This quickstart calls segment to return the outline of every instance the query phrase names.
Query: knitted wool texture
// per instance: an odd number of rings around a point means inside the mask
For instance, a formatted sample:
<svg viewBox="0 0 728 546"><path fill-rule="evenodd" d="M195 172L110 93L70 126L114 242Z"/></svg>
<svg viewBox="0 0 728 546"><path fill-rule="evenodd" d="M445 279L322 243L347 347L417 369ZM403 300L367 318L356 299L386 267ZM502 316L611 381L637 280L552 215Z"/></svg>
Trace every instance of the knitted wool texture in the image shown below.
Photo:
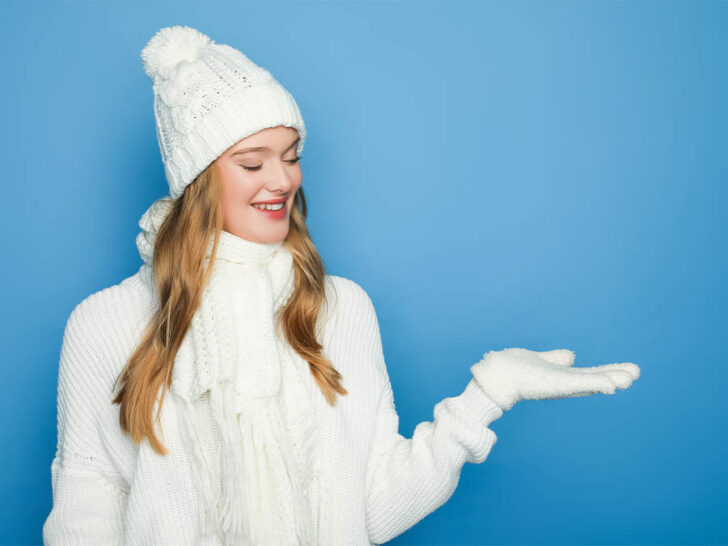
<svg viewBox="0 0 728 546"><path fill-rule="evenodd" d="M153 82L156 133L171 197L176 198L206 167L231 146L246 137L268 127L285 126L295 128L301 136L297 146L297 156L302 154L306 134L305 125L297 103L289 92L265 69L257 65L239 50L225 44L219 44L206 35L191 27L176 25L160 29L141 51L143 68Z"/></svg>
<svg viewBox="0 0 728 546"><path fill-rule="evenodd" d="M403 533L447 501L456 488L463 464L484 462L497 439L489 424L504 413L485 393L483 386L474 375L461 393L436 402L430 419L418 423L411 437L401 435L375 310L367 293L355 281L328 273L325 278L326 301L317 335L327 356L341 373L348 395L339 397L335 408L328 404L304 360L293 354L282 355L282 393L289 436L310 504L316 544L325 546L382 544ZM149 283L150 268L145 262L137 273L83 299L71 312L64 331L58 374L58 443L50 469L54 504L42 528L45 545L99 544L220 546L225 540L218 532L207 532L201 514L205 499L195 482L194 463L183 434L185 401L169 389L155 429L169 451L164 457L154 452L147 441L136 445L119 427L119 406L112 403L116 380L141 338L141 334L158 305ZM195 400L196 434L210 457L220 452L223 444L208 393ZM140 253L150 259L151 239L148 232L139 236Z"/></svg>
<svg viewBox="0 0 728 546"><path fill-rule="evenodd" d="M315 537L304 477L306 453L301 451L302 441L292 442L287 429L282 381L283 360L292 356L275 329L274 318L291 297L294 279L293 257L283 243L256 243L222 230L209 281L203 292L202 300L175 359L170 390L182 400L180 413L181 427L200 498L205 533L219 532L225 544L314 544ZM150 267L157 231L171 209L172 199L162 198L152 204L139 222L143 230L137 238L140 254ZM205 394L221 439L221 452L211 455L206 450L195 403ZM308 436L314 432L310 424L305 431L297 418L294 430ZM144 277L151 291L155 290L151 269L147 268ZM211 237L204 264L209 264L214 241Z"/></svg>

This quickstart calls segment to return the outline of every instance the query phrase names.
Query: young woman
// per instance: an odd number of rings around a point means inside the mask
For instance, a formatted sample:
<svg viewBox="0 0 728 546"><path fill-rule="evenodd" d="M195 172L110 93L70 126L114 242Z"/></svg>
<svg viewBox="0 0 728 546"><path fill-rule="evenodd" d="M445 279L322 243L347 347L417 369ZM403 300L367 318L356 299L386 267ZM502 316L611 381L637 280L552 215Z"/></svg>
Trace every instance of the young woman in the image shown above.
<svg viewBox="0 0 728 546"><path fill-rule="evenodd" d="M461 394L444 399L434 406L434 420L418 424L411 438L401 437L374 307L366 292L352 280L327 274L308 233L300 162L306 130L295 100L269 73L232 47L217 43L191 27L163 27L142 50L143 67L153 81L156 128L170 194L154 203L141 218L137 246L144 262L137 273L80 301L69 317L64 334L58 377L58 445L51 465L53 506L42 531L45 544L317 544L334 545L379 544L396 537L447 501L456 487L463 464L484 462L497 437L487 426L520 400L582 396L627 388L639 375L639 368L630 362L576 369L572 350L560 349L539 352L518 348L490 351L470 367L473 376Z"/></svg>

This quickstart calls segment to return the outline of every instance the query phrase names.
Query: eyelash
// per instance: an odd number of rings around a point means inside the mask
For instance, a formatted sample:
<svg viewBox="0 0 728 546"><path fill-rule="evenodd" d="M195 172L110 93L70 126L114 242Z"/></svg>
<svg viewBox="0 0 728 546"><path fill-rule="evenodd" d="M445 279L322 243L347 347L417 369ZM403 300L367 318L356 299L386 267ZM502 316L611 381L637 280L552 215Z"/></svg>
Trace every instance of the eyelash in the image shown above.
<svg viewBox="0 0 728 546"><path fill-rule="evenodd" d="M242 165L243 168L249 171L256 171L260 170L262 166L250 167L249 167ZM289 164L293 165L299 161L300 161L301 157L302 156L299 156L292 160L284 160Z"/></svg>

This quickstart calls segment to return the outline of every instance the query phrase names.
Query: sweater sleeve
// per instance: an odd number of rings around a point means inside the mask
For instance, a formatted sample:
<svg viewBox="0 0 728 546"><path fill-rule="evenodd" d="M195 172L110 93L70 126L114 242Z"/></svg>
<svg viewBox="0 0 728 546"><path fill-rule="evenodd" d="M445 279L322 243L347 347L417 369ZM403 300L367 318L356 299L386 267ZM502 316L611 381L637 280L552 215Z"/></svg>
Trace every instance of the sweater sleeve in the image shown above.
<svg viewBox="0 0 728 546"><path fill-rule="evenodd" d="M121 544L123 539L123 520L127 489L115 469L107 452L100 429L101 418L110 414L101 405L113 404L108 382L99 364L104 356L99 343L101 317L92 305L96 295L92 295L77 306L70 315L65 328L58 371L57 406L57 448L50 467L53 506L42 528L43 543L47 545L84 544L94 545Z"/></svg>
<svg viewBox="0 0 728 546"><path fill-rule="evenodd" d="M411 439L398 434L399 420L385 361L377 318L371 301L366 294L365 305L368 327L363 330L367 336L368 354L378 372L380 386L372 446L367 460L366 487L367 526L370 542L380 544L389 541L410 528L445 503L455 491L464 462L482 463L486 458L498 437L487 425L502 416L503 410L487 396L475 378L471 378L463 391L457 396L444 398L434 406L433 420L420 422L414 429Z"/></svg>

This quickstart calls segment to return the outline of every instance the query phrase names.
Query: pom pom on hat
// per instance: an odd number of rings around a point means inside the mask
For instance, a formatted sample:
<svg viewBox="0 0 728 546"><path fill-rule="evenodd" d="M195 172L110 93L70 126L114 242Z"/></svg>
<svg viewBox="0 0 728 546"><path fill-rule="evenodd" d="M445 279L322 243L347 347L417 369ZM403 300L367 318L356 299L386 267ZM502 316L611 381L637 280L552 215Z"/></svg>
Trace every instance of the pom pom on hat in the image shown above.
<svg viewBox="0 0 728 546"><path fill-rule="evenodd" d="M181 62L193 62L198 59L202 50L215 42L211 39L196 29L186 26L176 25L160 29L149 41L142 51L141 56L144 70L150 78L169 78L175 71Z"/></svg>

